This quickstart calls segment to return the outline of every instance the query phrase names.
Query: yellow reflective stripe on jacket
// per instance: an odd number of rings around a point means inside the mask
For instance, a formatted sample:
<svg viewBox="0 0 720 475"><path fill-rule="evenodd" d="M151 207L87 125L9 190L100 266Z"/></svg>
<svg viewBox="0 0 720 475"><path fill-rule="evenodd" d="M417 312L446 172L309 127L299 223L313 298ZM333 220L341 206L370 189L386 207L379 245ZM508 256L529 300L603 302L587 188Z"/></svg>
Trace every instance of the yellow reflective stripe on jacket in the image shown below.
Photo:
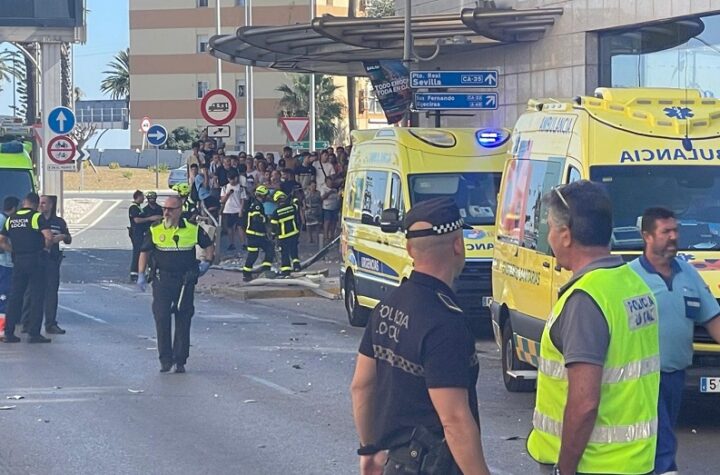
<svg viewBox="0 0 720 475"><path fill-rule="evenodd" d="M606 384L618 383L638 378L656 372L660 371L660 359L658 355L640 360L631 362L623 366L611 368L605 367L603 370L603 377L602 382ZM537 359L539 361L538 370L548 376L557 379L567 380L567 371L565 367L562 363L545 359L541 357Z"/></svg>
<svg viewBox="0 0 720 475"><path fill-rule="evenodd" d="M32 213L34 213L32 217L30 222L32 229L39 230L39 221L41 214L39 212L27 209L20 209L15 214L19 216L23 216ZM8 216L5 222L5 229L9 231L9 226L10 216Z"/></svg>
<svg viewBox="0 0 720 475"><path fill-rule="evenodd" d="M550 337L550 330L558 318L566 318L561 314L566 301L575 290L585 291L594 301L607 321L610 338L603 368L600 401L591 439L586 446L577 468L577 472L627 474L649 473L653 470L655 448L657 437L657 405L659 389L659 356L657 310L651 291L642 279L626 264L618 267L597 269L587 273L562 294L556 303L541 337L535 413L527 447L529 455L540 463L553 464L558 462L562 436L562 425L568 397L568 383L564 357Z"/></svg>
<svg viewBox="0 0 720 475"><path fill-rule="evenodd" d="M604 444L623 443L632 442L652 437L657 435L657 426L658 420L655 418L649 421L644 421L629 425L608 427L597 426L593 429L588 443ZM563 423L543 414L536 410L533 415L533 426L543 431L559 438L562 434Z"/></svg>

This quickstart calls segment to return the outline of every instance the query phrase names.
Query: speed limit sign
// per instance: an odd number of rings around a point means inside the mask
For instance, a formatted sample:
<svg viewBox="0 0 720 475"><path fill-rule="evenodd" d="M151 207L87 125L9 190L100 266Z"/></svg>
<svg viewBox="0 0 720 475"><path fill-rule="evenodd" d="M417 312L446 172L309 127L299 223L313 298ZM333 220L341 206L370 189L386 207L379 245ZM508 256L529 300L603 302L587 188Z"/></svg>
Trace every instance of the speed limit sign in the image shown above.
<svg viewBox="0 0 720 475"><path fill-rule="evenodd" d="M151 121L149 117L146 116L142 118L141 125L141 130L143 133L147 133L151 125Z"/></svg>

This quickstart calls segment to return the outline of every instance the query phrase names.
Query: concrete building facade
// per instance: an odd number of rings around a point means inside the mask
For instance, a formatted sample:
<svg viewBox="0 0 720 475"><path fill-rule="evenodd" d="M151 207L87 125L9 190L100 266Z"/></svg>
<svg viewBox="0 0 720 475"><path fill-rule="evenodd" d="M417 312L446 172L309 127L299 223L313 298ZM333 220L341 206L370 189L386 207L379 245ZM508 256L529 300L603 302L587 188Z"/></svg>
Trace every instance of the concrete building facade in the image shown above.
<svg viewBox="0 0 720 475"><path fill-rule="evenodd" d="M142 141L139 125L143 117L150 117L153 123L161 123L170 131L181 126L193 129L207 126L200 112L200 101L204 93L217 87L216 74L216 60L206 52L209 38L215 34L215 0L130 0L130 93L131 143L133 148L140 148ZM288 74L256 67L254 73L255 151L279 151L288 141L278 122L280 92L275 90L282 84L293 84ZM252 0L252 19L254 25L285 25L308 21L310 16L310 1L294 2L287 0ZM232 91L238 101L238 114L231 123L231 137L225 140L229 150L244 150L245 132L245 67L224 62L222 84L225 90ZM222 34L229 34L244 25L245 0L221 0ZM347 16L347 0L317 0L317 16L328 13L339 16Z"/></svg>
<svg viewBox="0 0 720 475"><path fill-rule="evenodd" d="M586 94L590 96L597 87L688 87L701 89L706 96L720 97L720 77L716 73L720 64L720 0L498 0L497 6L519 8L562 7L563 13L541 39L533 42L518 42L457 54L440 54L435 61L417 63L412 67L419 70L497 69L500 75L498 88L499 104L498 110L479 112L470 117L443 117L443 126L512 126L519 115L526 110L527 99L538 97L569 97ZM425 0L413 3L413 15L452 13L478 5L473 1ZM432 126L433 119L419 113L419 125ZM404 16L403 1L396 1L397 15Z"/></svg>

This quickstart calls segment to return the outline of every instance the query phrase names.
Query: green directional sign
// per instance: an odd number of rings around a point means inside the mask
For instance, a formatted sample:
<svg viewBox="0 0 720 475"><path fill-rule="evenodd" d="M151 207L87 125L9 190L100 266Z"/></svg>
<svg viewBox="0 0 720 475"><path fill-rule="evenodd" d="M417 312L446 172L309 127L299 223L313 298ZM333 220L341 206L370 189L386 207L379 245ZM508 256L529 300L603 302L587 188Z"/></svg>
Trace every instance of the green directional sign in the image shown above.
<svg viewBox="0 0 720 475"><path fill-rule="evenodd" d="M302 141L300 142L291 142L287 145L291 147L291 148L309 150L310 146L309 141ZM315 149L321 149L328 148L330 145L328 141L315 141Z"/></svg>

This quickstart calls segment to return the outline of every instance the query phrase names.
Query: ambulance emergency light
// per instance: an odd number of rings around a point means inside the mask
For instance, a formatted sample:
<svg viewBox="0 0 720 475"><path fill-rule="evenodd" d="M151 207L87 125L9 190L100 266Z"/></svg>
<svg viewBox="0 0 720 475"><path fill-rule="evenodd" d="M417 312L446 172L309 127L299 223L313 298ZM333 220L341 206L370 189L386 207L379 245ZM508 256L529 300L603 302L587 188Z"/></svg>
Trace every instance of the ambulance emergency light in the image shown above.
<svg viewBox="0 0 720 475"><path fill-rule="evenodd" d="M510 136L509 131L502 129L487 128L476 131L475 137L476 136L477 143L486 148L495 148L500 146L509 140Z"/></svg>

